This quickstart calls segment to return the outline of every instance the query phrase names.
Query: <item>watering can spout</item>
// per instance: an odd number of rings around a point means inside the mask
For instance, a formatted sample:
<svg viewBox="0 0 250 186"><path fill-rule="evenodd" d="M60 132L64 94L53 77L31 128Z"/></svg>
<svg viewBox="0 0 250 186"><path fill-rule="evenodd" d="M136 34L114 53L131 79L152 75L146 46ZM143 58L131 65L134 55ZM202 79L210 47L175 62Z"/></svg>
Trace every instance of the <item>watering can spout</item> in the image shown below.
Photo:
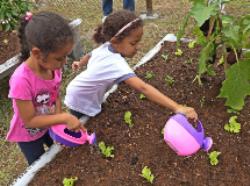
<svg viewBox="0 0 250 186"><path fill-rule="evenodd" d="M97 134L93 133L90 135L89 136L87 132L86 131L87 139L88 143L91 144L95 144L96 142L96 135Z"/></svg>
<svg viewBox="0 0 250 186"><path fill-rule="evenodd" d="M206 151L207 153L209 151L212 146L213 142L212 138L211 137L207 137L205 138L204 138L202 146L202 149Z"/></svg>

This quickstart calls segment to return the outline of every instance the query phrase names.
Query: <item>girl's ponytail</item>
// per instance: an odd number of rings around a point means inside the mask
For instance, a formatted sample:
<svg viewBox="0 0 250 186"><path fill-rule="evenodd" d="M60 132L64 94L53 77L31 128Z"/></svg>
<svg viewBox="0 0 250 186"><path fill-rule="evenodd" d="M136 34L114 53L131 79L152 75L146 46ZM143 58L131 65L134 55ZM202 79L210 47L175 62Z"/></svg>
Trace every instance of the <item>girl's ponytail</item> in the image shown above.
<svg viewBox="0 0 250 186"><path fill-rule="evenodd" d="M93 36L94 41L99 44L100 43L105 43L106 42L106 38L105 40L102 30L103 29L102 25L99 25L98 28L95 29L95 32Z"/></svg>
<svg viewBox="0 0 250 186"><path fill-rule="evenodd" d="M19 57L20 62L22 62L28 59L30 55L29 45L28 44L25 32L25 29L29 21L25 19L25 16L21 18L20 22L20 26L18 30L18 35L21 48L21 52L20 59Z"/></svg>

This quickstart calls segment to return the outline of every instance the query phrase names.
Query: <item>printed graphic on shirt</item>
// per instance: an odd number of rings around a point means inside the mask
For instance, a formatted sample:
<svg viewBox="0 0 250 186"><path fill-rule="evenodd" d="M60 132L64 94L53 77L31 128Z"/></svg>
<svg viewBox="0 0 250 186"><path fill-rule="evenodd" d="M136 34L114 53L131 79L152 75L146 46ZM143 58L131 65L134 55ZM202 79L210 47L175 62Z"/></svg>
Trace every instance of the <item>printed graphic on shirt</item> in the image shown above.
<svg viewBox="0 0 250 186"><path fill-rule="evenodd" d="M55 91L50 92L46 91L48 92L42 92L38 94L37 95L35 100L35 104L37 115L46 115L53 114L55 113L56 93Z"/></svg>

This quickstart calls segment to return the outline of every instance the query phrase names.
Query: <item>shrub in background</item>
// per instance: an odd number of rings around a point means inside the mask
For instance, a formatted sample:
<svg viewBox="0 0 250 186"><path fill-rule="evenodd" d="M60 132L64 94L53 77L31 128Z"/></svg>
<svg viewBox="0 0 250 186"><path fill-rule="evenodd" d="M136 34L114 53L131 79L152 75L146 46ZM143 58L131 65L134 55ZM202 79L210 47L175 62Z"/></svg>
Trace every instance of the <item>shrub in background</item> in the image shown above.
<svg viewBox="0 0 250 186"><path fill-rule="evenodd" d="M19 20L20 16L24 14L25 12L30 10L32 7L33 6L31 1L19 0L0 0L0 31L10 31L14 30Z"/></svg>

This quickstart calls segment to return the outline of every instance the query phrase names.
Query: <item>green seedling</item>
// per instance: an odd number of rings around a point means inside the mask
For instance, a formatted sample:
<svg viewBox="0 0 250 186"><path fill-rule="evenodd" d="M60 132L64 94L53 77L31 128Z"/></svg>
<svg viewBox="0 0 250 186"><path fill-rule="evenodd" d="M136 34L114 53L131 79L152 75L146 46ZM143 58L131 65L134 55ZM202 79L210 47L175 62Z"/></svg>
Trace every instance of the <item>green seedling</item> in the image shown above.
<svg viewBox="0 0 250 186"><path fill-rule="evenodd" d="M161 131L161 134L164 135L164 127Z"/></svg>
<svg viewBox="0 0 250 186"><path fill-rule="evenodd" d="M204 95L203 97L202 95L202 98L200 100L200 105L202 109L204 105L206 100Z"/></svg>
<svg viewBox="0 0 250 186"><path fill-rule="evenodd" d="M63 181L63 186L74 186L75 182L79 179L76 177L74 178L64 178Z"/></svg>
<svg viewBox="0 0 250 186"><path fill-rule="evenodd" d="M143 170L142 168L142 172L141 176L146 179L146 180L152 184L154 179L154 176L151 171L150 168L149 168L146 166L144 166Z"/></svg>
<svg viewBox="0 0 250 186"><path fill-rule="evenodd" d="M162 53L161 58L163 58L163 59L165 63L168 59L168 54L163 54Z"/></svg>
<svg viewBox="0 0 250 186"><path fill-rule="evenodd" d="M195 47L196 41L195 40L188 43L188 47L189 49L193 49Z"/></svg>
<svg viewBox="0 0 250 186"><path fill-rule="evenodd" d="M147 79L152 79L154 77L154 73L150 71L147 71L145 77Z"/></svg>
<svg viewBox="0 0 250 186"><path fill-rule="evenodd" d="M219 163L218 156L222 153L217 151L211 151L213 152L209 153L209 158L211 166L212 165L217 165Z"/></svg>
<svg viewBox="0 0 250 186"><path fill-rule="evenodd" d="M230 116L229 123L225 124L224 126L224 130L231 133L239 133L241 129L241 124L236 121L237 117L238 116L232 116L231 118Z"/></svg>
<svg viewBox="0 0 250 186"><path fill-rule="evenodd" d="M141 93L139 96L139 99L143 100L144 99L147 97L145 95Z"/></svg>
<svg viewBox="0 0 250 186"><path fill-rule="evenodd" d="M194 59L190 58L183 63L187 64L193 64L193 60Z"/></svg>
<svg viewBox="0 0 250 186"><path fill-rule="evenodd" d="M103 157L110 158L108 157L114 158L114 153L113 155L114 147L112 146L106 146L104 142L102 141L98 143L98 146L101 151L101 153L105 156Z"/></svg>
<svg viewBox="0 0 250 186"><path fill-rule="evenodd" d="M172 86L173 85L175 81L174 78L168 75L166 75L164 79L167 84L167 85Z"/></svg>
<svg viewBox="0 0 250 186"><path fill-rule="evenodd" d="M131 119L132 115L133 114L129 111L126 111L124 115L124 120L127 125L128 123L128 125L130 128L133 127L132 117Z"/></svg>
<svg viewBox="0 0 250 186"><path fill-rule="evenodd" d="M228 108L227 111L227 113L232 114L239 115L241 113L239 111L231 108Z"/></svg>
<svg viewBox="0 0 250 186"><path fill-rule="evenodd" d="M221 57L218 62L217 65L218 66L222 65L223 63L224 65L224 56L221 56Z"/></svg>
<svg viewBox="0 0 250 186"><path fill-rule="evenodd" d="M176 56L182 56L183 52L182 50L178 48L175 53Z"/></svg>

